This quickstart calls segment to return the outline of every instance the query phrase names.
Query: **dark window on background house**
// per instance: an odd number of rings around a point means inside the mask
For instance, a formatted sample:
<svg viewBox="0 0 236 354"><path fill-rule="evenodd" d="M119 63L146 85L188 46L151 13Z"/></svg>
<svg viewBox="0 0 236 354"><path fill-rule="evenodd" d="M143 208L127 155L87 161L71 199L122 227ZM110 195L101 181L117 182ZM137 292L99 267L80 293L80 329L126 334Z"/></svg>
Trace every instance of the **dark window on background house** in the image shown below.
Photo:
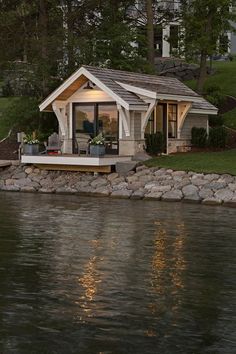
<svg viewBox="0 0 236 354"><path fill-rule="evenodd" d="M177 104L169 104L168 107L168 137L171 138L177 138Z"/></svg>
<svg viewBox="0 0 236 354"><path fill-rule="evenodd" d="M220 53L228 53L229 45L229 40L227 35L221 35L219 39L219 49L218 49Z"/></svg>
<svg viewBox="0 0 236 354"><path fill-rule="evenodd" d="M171 26L170 27L170 36L169 40L170 44L170 53L174 55L178 54L179 42L179 26L177 25L173 25Z"/></svg>

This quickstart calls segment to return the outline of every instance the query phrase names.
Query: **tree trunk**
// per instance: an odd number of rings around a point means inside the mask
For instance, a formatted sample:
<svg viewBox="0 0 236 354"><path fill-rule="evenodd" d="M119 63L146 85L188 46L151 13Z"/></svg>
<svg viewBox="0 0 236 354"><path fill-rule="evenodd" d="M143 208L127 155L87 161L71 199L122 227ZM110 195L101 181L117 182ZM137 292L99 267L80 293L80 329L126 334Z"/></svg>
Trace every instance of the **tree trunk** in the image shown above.
<svg viewBox="0 0 236 354"><path fill-rule="evenodd" d="M42 59L42 92L44 96L48 94L48 40L47 42L48 34L48 18L46 0L40 0L39 3L39 23L40 29L39 27L40 33L41 57Z"/></svg>
<svg viewBox="0 0 236 354"><path fill-rule="evenodd" d="M66 17L66 31L67 45L68 65L68 74L70 74L74 71L75 67L75 58L74 39L74 27L73 10L73 6L71 0L67 0L66 3L67 10Z"/></svg>
<svg viewBox="0 0 236 354"><path fill-rule="evenodd" d="M200 70L199 77L197 83L197 90L200 95L201 93L202 95L204 86L207 76L207 59L208 55L207 48L203 48L201 51L200 64ZM209 37L212 35L212 22L214 14L216 10L217 9L209 11L207 18L207 22L206 25L205 30Z"/></svg>
<svg viewBox="0 0 236 354"><path fill-rule="evenodd" d="M207 75L207 55L205 51L202 51L201 53L200 66L200 70L199 77L197 83L197 92L200 94L202 94Z"/></svg>
<svg viewBox="0 0 236 354"><path fill-rule="evenodd" d="M153 17L154 19L153 9L152 4L153 6L153 1L151 0L146 0L146 4L147 20L147 58L150 65L153 70L154 70L154 60L155 56L154 41L154 28Z"/></svg>

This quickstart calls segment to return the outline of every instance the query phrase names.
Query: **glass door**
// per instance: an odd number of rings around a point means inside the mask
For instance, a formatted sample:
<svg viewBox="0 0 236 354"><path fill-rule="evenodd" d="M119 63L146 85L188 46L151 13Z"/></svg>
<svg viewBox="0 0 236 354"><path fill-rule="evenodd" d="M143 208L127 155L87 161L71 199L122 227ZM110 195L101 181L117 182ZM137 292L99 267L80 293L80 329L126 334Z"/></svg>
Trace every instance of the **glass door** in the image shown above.
<svg viewBox="0 0 236 354"><path fill-rule="evenodd" d="M78 146L83 146L88 145L89 141L94 137L100 133L102 133L105 138L106 152L108 154L118 154L118 142L119 132L118 113L116 104L112 103L95 103L89 104L83 103L74 104L73 115L73 152L76 153L78 152Z"/></svg>
<svg viewBox="0 0 236 354"><path fill-rule="evenodd" d="M90 140L92 138L95 136L95 106L90 104L80 104L74 106L74 145L73 152L76 153L78 152L78 147L79 145L83 145L85 146Z"/></svg>
<svg viewBox="0 0 236 354"><path fill-rule="evenodd" d="M106 149L106 153L109 154L118 154L118 117L117 106L114 104L98 104L98 114L97 131L98 133L102 133L105 138Z"/></svg>

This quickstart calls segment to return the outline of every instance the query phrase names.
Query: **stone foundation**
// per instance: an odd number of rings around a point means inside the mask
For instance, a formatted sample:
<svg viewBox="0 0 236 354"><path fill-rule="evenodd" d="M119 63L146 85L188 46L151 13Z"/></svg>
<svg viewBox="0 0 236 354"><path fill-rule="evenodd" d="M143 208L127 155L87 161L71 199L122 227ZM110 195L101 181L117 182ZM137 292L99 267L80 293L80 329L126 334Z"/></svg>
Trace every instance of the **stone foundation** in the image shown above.
<svg viewBox="0 0 236 354"><path fill-rule="evenodd" d="M168 152L169 154L179 152L185 152L191 150L191 142L190 140L180 139L173 139L169 138L168 141Z"/></svg>
<svg viewBox="0 0 236 354"><path fill-rule="evenodd" d="M132 140L134 139L127 140L129 139L124 140L120 139L119 142L119 155L128 156L133 156L140 152L144 151L145 142L146 141L141 139L139 140Z"/></svg>
<svg viewBox="0 0 236 354"><path fill-rule="evenodd" d="M83 194L97 196L110 196L116 198L123 198L170 201L180 201L205 204L210 205L220 205L236 207L236 176L213 174L208 174L180 171L174 171L170 169L158 168L148 168L144 165L140 165L135 168L125 176L122 176L117 173L112 173L107 175L86 173L58 171L51 171L41 170L32 166L19 165L15 164L8 168L0 170L0 190L5 191L33 192L48 193Z"/></svg>

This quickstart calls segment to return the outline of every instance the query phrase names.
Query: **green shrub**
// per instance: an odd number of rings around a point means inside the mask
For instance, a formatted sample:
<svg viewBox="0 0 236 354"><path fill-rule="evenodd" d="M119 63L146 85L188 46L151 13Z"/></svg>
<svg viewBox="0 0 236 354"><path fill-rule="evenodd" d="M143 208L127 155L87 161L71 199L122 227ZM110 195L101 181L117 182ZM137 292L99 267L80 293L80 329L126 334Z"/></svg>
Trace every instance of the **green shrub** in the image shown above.
<svg viewBox="0 0 236 354"><path fill-rule="evenodd" d="M236 54L231 54L231 53L228 55L229 61L236 61Z"/></svg>
<svg viewBox="0 0 236 354"><path fill-rule="evenodd" d="M151 134L147 134L145 138L146 140L146 150L149 154L154 155L160 154L160 153L164 152L165 146L165 140L164 135L160 132L156 132L158 133Z"/></svg>
<svg viewBox="0 0 236 354"><path fill-rule="evenodd" d="M218 127L223 125L224 123L224 121L223 116L219 115L209 115L209 126L212 127Z"/></svg>
<svg viewBox="0 0 236 354"><path fill-rule="evenodd" d="M213 127L215 128L211 128L209 132L209 146L216 148L225 148L226 146L227 140L227 136L228 134L225 128L223 127Z"/></svg>
<svg viewBox="0 0 236 354"><path fill-rule="evenodd" d="M209 102L217 107L219 107L225 100L225 96L222 92L222 90L220 86L216 85L210 85L205 88L205 97Z"/></svg>
<svg viewBox="0 0 236 354"><path fill-rule="evenodd" d="M205 128L201 128L193 127L191 131L191 144L195 147L203 148L204 147L207 145L207 132Z"/></svg>
<svg viewBox="0 0 236 354"><path fill-rule="evenodd" d="M13 89L12 88L9 82L7 82L3 84L2 89L2 96L5 97L10 97L14 95Z"/></svg>
<svg viewBox="0 0 236 354"><path fill-rule="evenodd" d="M33 97L19 97L11 100L11 103L7 105L2 109L1 114L1 130L8 131L12 128L14 132L19 131L23 131L26 133L32 133L32 131L36 131L42 134L47 133L48 136L49 134L57 129L57 120L55 116L51 113L40 113L38 106L38 100Z"/></svg>

